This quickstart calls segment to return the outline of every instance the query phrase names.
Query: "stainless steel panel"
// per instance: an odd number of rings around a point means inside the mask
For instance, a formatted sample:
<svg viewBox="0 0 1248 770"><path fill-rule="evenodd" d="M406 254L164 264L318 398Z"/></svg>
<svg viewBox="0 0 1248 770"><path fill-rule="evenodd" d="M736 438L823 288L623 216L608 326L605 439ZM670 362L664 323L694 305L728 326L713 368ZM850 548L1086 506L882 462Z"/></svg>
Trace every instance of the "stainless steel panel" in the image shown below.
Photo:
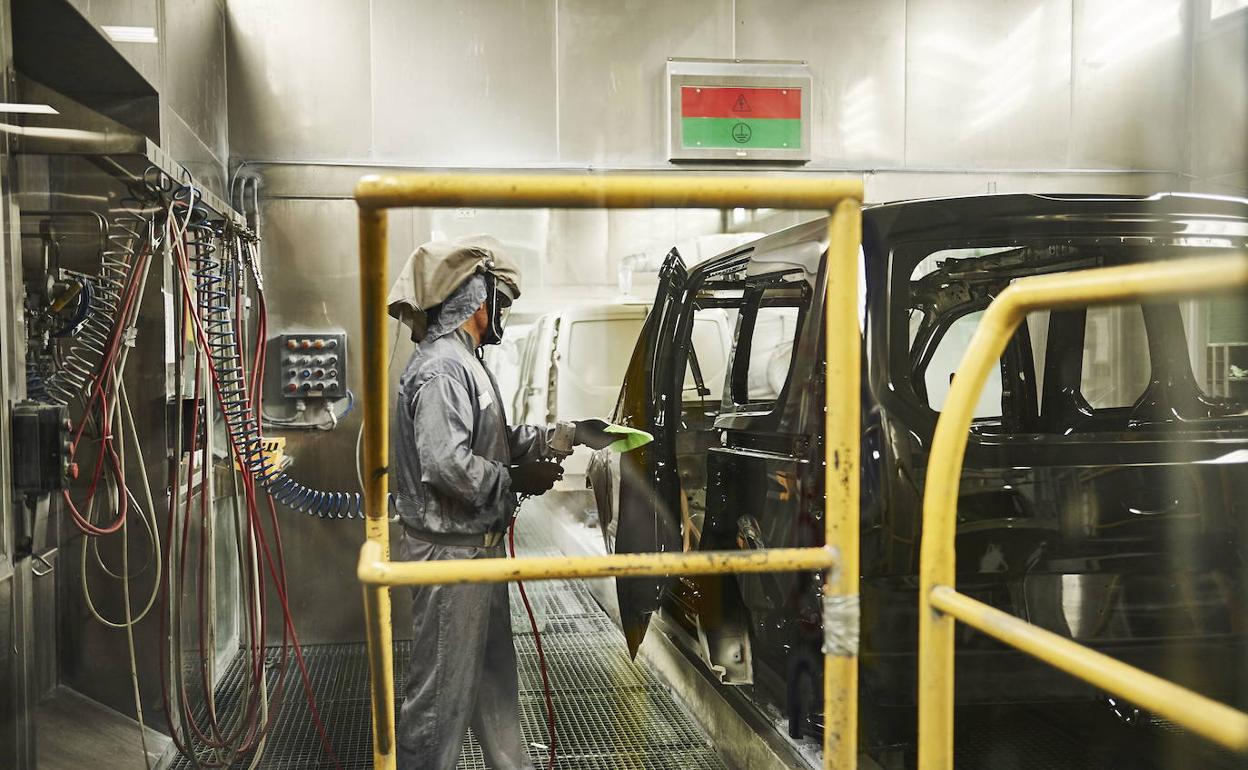
<svg viewBox="0 0 1248 770"><path fill-rule="evenodd" d="M163 39L161 0L86 0L86 3L75 3L81 12L85 4L85 16L98 28L104 26L121 26L152 27L156 32L158 43L138 43L110 42L145 79L159 91L164 89L162 59L167 43ZM101 28L101 35L108 38Z"/></svg>
<svg viewBox="0 0 1248 770"><path fill-rule="evenodd" d="M603 210L555 210L550 213L550 231L547 250L544 256L550 277L544 283L555 284L608 284L614 282L616 276L609 274L605 260L610 241L610 220L614 212Z"/></svg>
<svg viewBox="0 0 1248 770"><path fill-rule="evenodd" d="M32 588L34 639L56 639L58 603L58 583L62 574L62 562L59 552L43 553L46 564L34 564L39 572L33 573ZM56 649L54 644L36 645L34 660L30 662L33 676L33 695L36 702L40 701L59 684Z"/></svg>
<svg viewBox="0 0 1248 770"><path fill-rule="evenodd" d="M0 577L0 766L15 768L19 770L32 770L34 766L33 746L30 742L29 719L23 719L29 708L19 680L23 675L17 656L14 634L16 602L18 598L14 596L15 578L12 574Z"/></svg>
<svg viewBox="0 0 1248 770"><path fill-rule="evenodd" d="M1193 188L1200 191L1248 196L1248 102L1248 14L1239 13L1200 24L1196 43L1194 87L1191 122Z"/></svg>
<svg viewBox="0 0 1248 770"><path fill-rule="evenodd" d="M225 48L225 12L220 0L179 0L166 3L165 46L167 80L161 96L209 149L215 157L223 162L228 159Z"/></svg>
<svg viewBox="0 0 1248 770"><path fill-rule="evenodd" d="M263 257L270 310L269 333L274 336L290 329L342 328L348 333L348 346L360 341L358 289L356 206L351 200L263 200L264 232ZM325 520L279 508L289 581L291 609L302 643L357 641L363 640L362 596L354 574L360 545L365 537L362 520ZM266 428L266 434L286 436L286 453L295 459L289 473L300 481L325 490L357 491L355 449L362 411L357 408L332 431L278 431ZM412 212L392 211L390 226L391 268L396 273L414 247ZM407 637L410 620L408 603L400 590L395 592L396 636ZM406 341L396 349L391 381L401 372L411 351ZM350 381L360 383L359 356L349 356ZM280 636L280 617L270 614L270 628ZM265 410L277 413L285 407L272 398Z"/></svg>
<svg viewBox="0 0 1248 770"><path fill-rule="evenodd" d="M210 147L206 145L182 119L177 113L165 106L162 110L162 129L165 135L164 146L167 150L167 154L184 167L192 176L196 183L215 193L223 199L227 199L226 164L224 159L215 155Z"/></svg>
<svg viewBox="0 0 1248 770"><path fill-rule="evenodd" d="M812 162L834 165L902 165L904 157L905 121L905 0L850 0L834 3L811 0L737 0L735 57L760 59L777 58L804 59L809 63L814 79L812 139Z"/></svg>
<svg viewBox="0 0 1248 770"><path fill-rule="evenodd" d="M370 3L335 0L252 0L227 5L229 128L231 155L244 158L321 159L362 159L370 154L372 132L370 59ZM437 35L438 30L413 31L413 47ZM415 80L430 73L410 73Z"/></svg>
<svg viewBox="0 0 1248 770"><path fill-rule="evenodd" d="M1000 2L996 0L909 0L907 5L906 162L909 166L952 168L1066 168L1070 127L1071 38L1071 0L1036 0L1032 2Z"/></svg>
<svg viewBox="0 0 1248 770"><path fill-rule="evenodd" d="M487 164L552 160L556 157L555 64L555 0L497 0L488 4L448 3L437 0L374 0L372 60L373 70L374 157L379 159L453 164L458 163Z"/></svg>
<svg viewBox="0 0 1248 770"><path fill-rule="evenodd" d="M1181 169L1185 161L1186 112L1190 77L1187 25L1191 21L1187 12L1188 0L1076 0L1074 7L1074 61L1072 112L1070 131L1070 163L1071 167Z"/></svg>
<svg viewBox="0 0 1248 770"><path fill-rule="evenodd" d="M668 57L731 57L733 28L732 0L687 0L683 2L644 0L604 3L599 0L568 0L560 3L558 18L559 161L585 163L664 163L667 158L663 70Z"/></svg>

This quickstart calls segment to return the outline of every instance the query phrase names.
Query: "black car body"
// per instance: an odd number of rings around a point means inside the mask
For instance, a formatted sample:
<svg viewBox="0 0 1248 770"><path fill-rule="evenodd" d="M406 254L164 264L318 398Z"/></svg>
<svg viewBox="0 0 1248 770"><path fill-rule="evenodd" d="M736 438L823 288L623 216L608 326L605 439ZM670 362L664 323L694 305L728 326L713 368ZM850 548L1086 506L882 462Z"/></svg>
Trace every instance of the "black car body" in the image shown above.
<svg viewBox="0 0 1248 770"><path fill-rule="evenodd" d="M1244 393L1213 371L1205 353L1213 325L1246 332L1244 296L1222 299L1032 314L1012 339L977 409L962 474L957 531L958 590L1063 635L1242 707L1245 701L1245 528L1248 522L1248 430ZM1224 253L1248 245L1248 200L1180 195L1129 197L1007 195L905 202L869 207L863 212L863 340L861 536L862 596L861 702L883 720L863 716L867 745L903 740L913 731L920 505L932 435L949 381L980 312L1013 280L1026 276L1151 260ZM663 268L656 301L630 362L614 420L654 432L655 443L620 457L598 452L589 469L609 551L630 552L815 546L823 544L823 313L826 219L787 229L686 270L674 251ZM761 697L788 711L792 731L820 729L820 575L782 574L617 582L623 626L632 649L640 643L652 613L661 609L697 639L704 660L727 682L752 683ZM960 704L1095 700L1091 688L962 626L958 636L957 697ZM701 382L690 319L708 311L734 314L736 331L725 383Z"/></svg>

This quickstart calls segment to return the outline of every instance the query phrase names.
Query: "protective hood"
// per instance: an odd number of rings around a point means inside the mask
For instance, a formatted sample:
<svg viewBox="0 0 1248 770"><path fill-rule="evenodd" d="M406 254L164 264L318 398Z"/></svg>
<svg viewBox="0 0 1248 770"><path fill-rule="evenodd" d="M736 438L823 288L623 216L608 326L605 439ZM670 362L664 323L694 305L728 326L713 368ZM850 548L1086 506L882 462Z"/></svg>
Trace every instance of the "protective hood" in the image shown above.
<svg viewBox="0 0 1248 770"><path fill-rule="evenodd" d="M478 272L488 272L504 285L513 300L520 296L520 275L517 265L503 253L501 242L491 236L475 235L451 241L433 241L418 247L403 267L387 299L388 312L410 328L412 340L418 342L425 337L428 326L427 310L442 304L458 288Z"/></svg>

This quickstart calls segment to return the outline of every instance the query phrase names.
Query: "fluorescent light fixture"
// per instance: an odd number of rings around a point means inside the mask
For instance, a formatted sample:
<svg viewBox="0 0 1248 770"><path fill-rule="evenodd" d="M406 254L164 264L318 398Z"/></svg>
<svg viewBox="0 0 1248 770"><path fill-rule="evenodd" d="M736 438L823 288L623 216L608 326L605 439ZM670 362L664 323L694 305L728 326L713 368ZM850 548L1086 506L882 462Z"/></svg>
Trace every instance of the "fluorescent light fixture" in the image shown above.
<svg viewBox="0 0 1248 770"><path fill-rule="evenodd" d="M61 113L50 105L44 104L20 103L6 103L0 102L0 113L11 114L37 114L56 115Z"/></svg>
<svg viewBox="0 0 1248 770"><path fill-rule="evenodd" d="M103 25L100 27L113 42L124 43L154 44L159 42L154 27L138 26L115 26Z"/></svg>

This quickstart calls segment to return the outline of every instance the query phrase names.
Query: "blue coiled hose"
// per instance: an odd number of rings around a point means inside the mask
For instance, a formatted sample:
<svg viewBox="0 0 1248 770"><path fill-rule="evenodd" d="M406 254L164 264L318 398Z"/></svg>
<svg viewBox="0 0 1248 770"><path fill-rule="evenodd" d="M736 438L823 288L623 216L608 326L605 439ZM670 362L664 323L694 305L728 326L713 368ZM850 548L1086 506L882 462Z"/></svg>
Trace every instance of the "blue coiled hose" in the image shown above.
<svg viewBox="0 0 1248 770"><path fill-rule="evenodd" d="M232 291L243 278L245 253L251 248L240 237L216 230L209 222L205 211L194 203L194 193L185 188L177 194L188 203L184 222L188 240L188 256L195 282L198 309L207 341L207 354L218 384L221 412L233 445L242 465L276 500L288 508L322 518L351 519L363 516L363 499L359 493L322 491L306 486L276 467L270 467L266 461L260 424L253 412L242 360L242 349L232 317L230 299ZM218 242L228 243L231 252L226 260L216 256Z"/></svg>

